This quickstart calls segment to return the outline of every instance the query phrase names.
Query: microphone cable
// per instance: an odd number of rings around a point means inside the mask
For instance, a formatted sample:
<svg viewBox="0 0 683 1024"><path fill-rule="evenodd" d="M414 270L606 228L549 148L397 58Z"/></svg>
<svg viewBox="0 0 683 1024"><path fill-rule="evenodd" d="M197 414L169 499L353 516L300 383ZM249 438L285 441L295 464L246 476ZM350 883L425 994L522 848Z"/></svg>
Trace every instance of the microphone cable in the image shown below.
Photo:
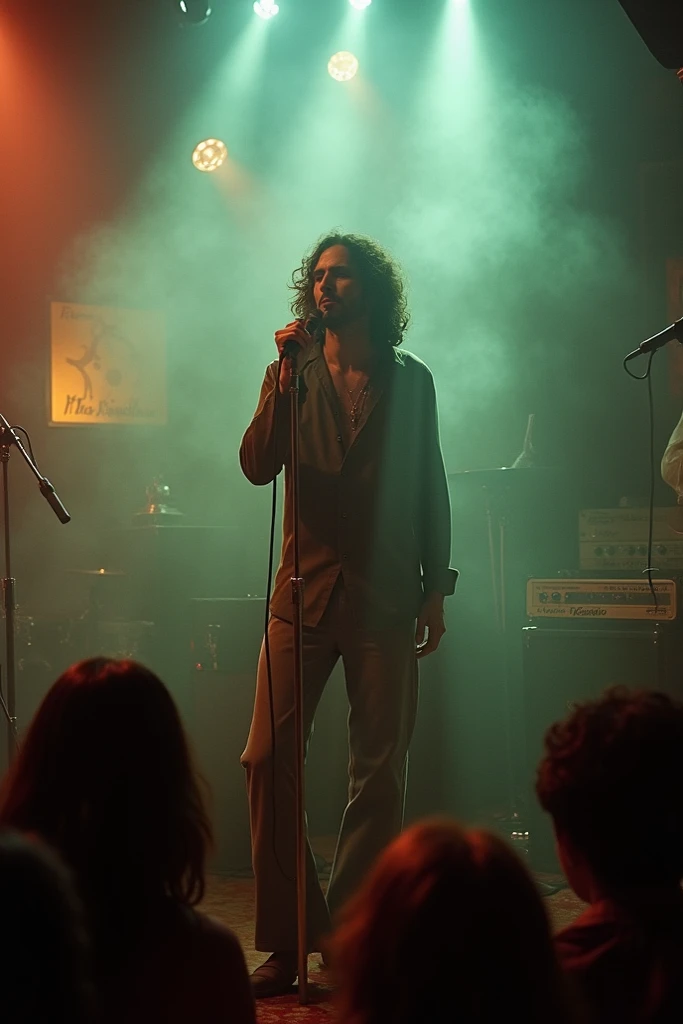
<svg viewBox="0 0 683 1024"><path fill-rule="evenodd" d="M277 443L278 409L283 396L280 391L280 373L285 356L284 349L279 358L275 378L273 424L272 432L273 444L273 470L268 563L265 613L264 618L264 651L266 666L271 746L271 806L273 826L271 835L272 849L274 859L281 874L289 883L296 880L288 874L279 859L276 840L277 822L276 774L276 725L275 721L272 661L269 632L271 591L273 586L275 532L277 508L277 478L279 474L277 463Z"/></svg>
<svg viewBox="0 0 683 1024"><path fill-rule="evenodd" d="M273 471L269 549L265 611L264 616L264 652L266 664L271 744L271 797L273 824L271 839L274 859L283 877L290 882L296 882L296 879L287 874L279 859L276 841L277 820L276 779L276 728L274 706L272 661L269 632L271 590L273 583L275 523L277 508L277 477L279 473L277 465L277 442L278 408L283 396L280 391L280 374L283 363L288 354L284 347L279 356L274 387L274 405L272 434L273 440ZM317 309L309 314L304 323L305 331L315 338L322 317Z"/></svg>

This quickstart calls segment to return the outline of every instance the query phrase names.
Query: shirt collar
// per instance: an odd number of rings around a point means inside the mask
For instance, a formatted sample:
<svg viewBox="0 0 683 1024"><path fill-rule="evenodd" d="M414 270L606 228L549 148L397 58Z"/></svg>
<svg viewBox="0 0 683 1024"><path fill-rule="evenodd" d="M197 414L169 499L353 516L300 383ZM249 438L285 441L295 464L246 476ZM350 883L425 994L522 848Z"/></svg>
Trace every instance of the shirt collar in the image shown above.
<svg viewBox="0 0 683 1024"><path fill-rule="evenodd" d="M392 364L401 362L400 354L395 346L385 346L389 350L382 353L376 361L374 365L373 375L378 373L383 374ZM305 350L304 358L299 367L299 372L303 371L306 367L314 363L320 359L324 359L324 338L320 338Z"/></svg>

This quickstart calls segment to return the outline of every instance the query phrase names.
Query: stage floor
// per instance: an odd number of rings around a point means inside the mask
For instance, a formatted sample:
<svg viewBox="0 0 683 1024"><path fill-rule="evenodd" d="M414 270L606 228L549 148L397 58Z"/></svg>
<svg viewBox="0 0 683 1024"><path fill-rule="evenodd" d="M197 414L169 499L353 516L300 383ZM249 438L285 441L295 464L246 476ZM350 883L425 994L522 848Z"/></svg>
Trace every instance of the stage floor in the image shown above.
<svg viewBox="0 0 683 1024"><path fill-rule="evenodd" d="M252 878L236 878L213 875L208 878L207 891L201 909L222 921L234 930L241 942L250 972L263 961L267 955L255 950L253 945L254 889ZM323 1024L333 1019L332 987L328 971L321 967L319 955L315 954L309 958L310 1002L309 1006L300 1006L294 989L291 995L259 1001L257 1005L259 1024L274 1024L279 1021L299 1022L303 1024ZM583 903L568 889L564 889L544 899L555 930L565 927L582 911ZM313 842L314 850L326 849L327 844ZM548 876L540 876L541 880L550 880Z"/></svg>

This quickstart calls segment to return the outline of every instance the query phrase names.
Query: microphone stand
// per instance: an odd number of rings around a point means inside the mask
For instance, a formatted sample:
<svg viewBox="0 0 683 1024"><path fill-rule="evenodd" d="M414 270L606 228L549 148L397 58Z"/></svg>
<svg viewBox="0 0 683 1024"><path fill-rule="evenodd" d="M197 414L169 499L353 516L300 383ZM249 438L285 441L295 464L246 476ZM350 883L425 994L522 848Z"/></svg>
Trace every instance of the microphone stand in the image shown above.
<svg viewBox="0 0 683 1024"><path fill-rule="evenodd" d="M2 464L4 564L5 574L2 580L2 598L5 623L5 649L7 692L6 702L0 691L0 701L8 723L7 733L8 763L14 755L16 747L16 675L15 652L15 605L16 581L12 576L11 559L9 478L8 469L11 446L17 449L38 481L40 491L62 524L68 523L71 518L48 479L41 474L16 432L0 413L0 460Z"/></svg>
<svg viewBox="0 0 683 1024"><path fill-rule="evenodd" d="M303 697L303 607L304 581L300 575L300 504L299 481L300 456L299 451L299 374L296 356L286 355L291 370L290 395L290 420L293 544L293 576L291 580L293 647L293 670L295 737L296 844L297 930L298 993L300 1006L308 1004L308 955L306 883L305 765Z"/></svg>
<svg viewBox="0 0 683 1024"><path fill-rule="evenodd" d="M643 354L653 353L667 344L671 341L676 341L683 344L683 318L680 318L664 330L640 343L639 347L626 355L623 361L623 365L637 357Z"/></svg>

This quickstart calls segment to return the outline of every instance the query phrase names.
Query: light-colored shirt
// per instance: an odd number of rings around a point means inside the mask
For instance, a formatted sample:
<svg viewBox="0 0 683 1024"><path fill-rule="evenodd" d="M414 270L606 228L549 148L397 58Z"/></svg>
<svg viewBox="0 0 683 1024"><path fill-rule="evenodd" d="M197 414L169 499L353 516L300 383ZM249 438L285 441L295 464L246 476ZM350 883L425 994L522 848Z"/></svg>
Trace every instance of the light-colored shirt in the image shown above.
<svg viewBox="0 0 683 1024"><path fill-rule="evenodd" d="M670 438L661 461L661 472L663 480L675 491L678 497L679 504L683 504L683 415L682 415Z"/></svg>

